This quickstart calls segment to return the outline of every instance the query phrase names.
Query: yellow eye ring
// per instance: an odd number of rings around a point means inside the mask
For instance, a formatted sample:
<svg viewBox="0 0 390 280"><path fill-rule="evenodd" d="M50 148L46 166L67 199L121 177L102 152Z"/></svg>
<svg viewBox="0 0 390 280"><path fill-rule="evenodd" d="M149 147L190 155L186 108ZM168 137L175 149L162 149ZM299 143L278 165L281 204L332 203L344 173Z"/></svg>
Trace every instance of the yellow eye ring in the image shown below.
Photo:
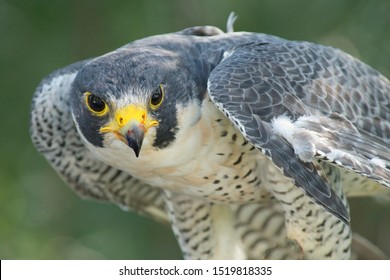
<svg viewBox="0 0 390 280"><path fill-rule="evenodd" d="M153 91L151 96L149 102L150 107L154 110L158 108L162 104L164 97L164 89L162 84L160 84L158 88L154 91Z"/></svg>
<svg viewBox="0 0 390 280"><path fill-rule="evenodd" d="M89 92L86 92L85 95L85 101L88 108L91 112L98 116L102 116L106 115L109 109L106 103L100 98L93 94Z"/></svg>

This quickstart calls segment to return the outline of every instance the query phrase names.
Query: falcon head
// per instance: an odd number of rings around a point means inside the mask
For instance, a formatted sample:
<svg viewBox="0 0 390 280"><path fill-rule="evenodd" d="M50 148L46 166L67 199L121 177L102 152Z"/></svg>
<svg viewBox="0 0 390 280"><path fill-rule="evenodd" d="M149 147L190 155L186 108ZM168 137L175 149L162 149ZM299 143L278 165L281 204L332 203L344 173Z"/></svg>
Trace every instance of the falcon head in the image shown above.
<svg viewBox="0 0 390 280"><path fill-rule="evenodd" d="M121 49L93 60L85 65L79 72L74 80L71 101L72 112L75 124L84 141L96 147L118 149L126 153L130 147L138 158L141 150L163 149L171 145L175 140L180 129L184 129L183 123L194 123L199 119L200 111L200 105L205 93L207 80L200 77L199 66L195 61L191 61L175 52L151 47L135 48ZM185 113L194 103L198 111L191 114Z"/></svg>

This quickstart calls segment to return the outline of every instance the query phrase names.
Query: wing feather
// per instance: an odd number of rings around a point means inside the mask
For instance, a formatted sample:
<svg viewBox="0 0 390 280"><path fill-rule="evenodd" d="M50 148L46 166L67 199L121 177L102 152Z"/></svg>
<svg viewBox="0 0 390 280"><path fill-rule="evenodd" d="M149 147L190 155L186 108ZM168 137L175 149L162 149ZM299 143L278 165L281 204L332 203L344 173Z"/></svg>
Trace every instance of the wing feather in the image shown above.
<svg viewBox="0 0 390 280"><path fill-rule="evenodd" d="M385 185L389 185L390 179L389 147L390 143L390 82L372 68L337 49L305 42L294 42L278 41L271 43L253 43L237 46L225 52L224 58L211 73L208 82L209 95L219 109L223 112L251 143L261 150L289 177L310 196L329 211L346 222L349 218L343 203L331 190L328 184L321 179L311 162L317 159L327 161L375 180ZM278 118L288 121L282 122L274 122Z"/></svg>

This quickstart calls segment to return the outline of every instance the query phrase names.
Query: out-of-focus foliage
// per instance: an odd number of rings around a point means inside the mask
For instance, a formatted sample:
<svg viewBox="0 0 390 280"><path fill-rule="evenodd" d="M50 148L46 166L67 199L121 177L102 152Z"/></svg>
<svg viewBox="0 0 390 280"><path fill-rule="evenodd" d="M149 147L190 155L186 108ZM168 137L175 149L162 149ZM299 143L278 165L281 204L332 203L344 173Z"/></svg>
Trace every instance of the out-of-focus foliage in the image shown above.
<svg viewBox="0 0 390 280"><path fill-rule="evenodd" d="M0 0L0 150L0 259L138 259L182 258L169 228L132 213L127 213L114 206L79 199L59 178L32 146L28 131L29 108L32 94L40 79L53 70L79 60L108 52L132 40L155 34L171 32L195 25L215 25L224 29L228 14L234 10L239 16L235 26L236 30L254 31L273 34L290 39L305 40L340 47L390 77L390 0L323 0L319 1L303 0L254 0L250 1L218 0L172 0L114 1L58 0ZM369 199L353 199L351 203L353 229L372 240L390 255L390 203L378 204Z"/></svg>

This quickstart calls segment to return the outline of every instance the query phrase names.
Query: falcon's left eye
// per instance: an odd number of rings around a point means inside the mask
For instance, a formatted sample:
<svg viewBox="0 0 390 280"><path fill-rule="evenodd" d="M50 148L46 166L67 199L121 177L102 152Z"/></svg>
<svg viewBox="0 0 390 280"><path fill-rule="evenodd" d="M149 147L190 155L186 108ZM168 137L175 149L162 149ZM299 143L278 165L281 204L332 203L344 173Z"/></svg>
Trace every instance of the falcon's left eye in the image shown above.
<svg viewBox="0 0 390 280"><path fill-rule="evenodd" d="M89 92L86 92L85 96L87 107L88 105L88 109L94 113L99 116L102 116L106 114L108 110L108 107L104 101L100 98L96 96Z"/></svg>
<svg viewBox="0 0 390 280"><path fill-rule="evenodd" d="M162 103L164 96L164 89L162 84L160 84L158 89L155 90L152 94L150 98L150 105L152 109L157 109Z"/></svg>

